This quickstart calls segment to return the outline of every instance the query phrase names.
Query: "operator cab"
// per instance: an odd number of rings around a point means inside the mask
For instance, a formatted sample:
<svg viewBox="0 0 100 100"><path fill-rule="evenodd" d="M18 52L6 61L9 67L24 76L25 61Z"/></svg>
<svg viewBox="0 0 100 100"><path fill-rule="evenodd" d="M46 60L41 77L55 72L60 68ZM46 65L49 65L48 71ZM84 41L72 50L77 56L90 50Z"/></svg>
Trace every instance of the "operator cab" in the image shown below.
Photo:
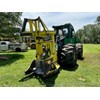
<svg viewBox="0 0 100 100"><path fill-rule="evenodd" d="M75 32L73 27L72 24L68 23L68 24L56 26L53 26L54 30L56 31L56 35L58 36L62 36L61 35L68 38L72 38L72 37Z"/></svg>
<svg viewBox="0 0 100 100"><path fill-rule="evenodd" d="M60 49L64 46L62 45L66 45L65 44L66 39L70 39L71 41L71 38L75 37L75 32L73 26L69 23L67 24L57 26L53 26L53 27L55 31L55 42L57 43L58 47L58 49Z"/></svg>

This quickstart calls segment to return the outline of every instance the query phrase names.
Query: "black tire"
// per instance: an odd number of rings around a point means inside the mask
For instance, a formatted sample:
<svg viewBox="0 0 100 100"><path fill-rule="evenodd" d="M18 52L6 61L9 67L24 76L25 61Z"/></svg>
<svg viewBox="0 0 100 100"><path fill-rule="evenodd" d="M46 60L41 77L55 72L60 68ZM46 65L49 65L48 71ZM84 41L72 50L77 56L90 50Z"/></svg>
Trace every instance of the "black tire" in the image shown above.
<svg viewBox="0 0 100 100"><path fill-rule="evenodd" d="M61 66L66 66L70 65L71 66L75 66L77 62L77 54L75 45L71 44L67 44L69 45L64 45L61 52Z"/></svg>
<svg viewBox="0 0 100 100"><path fill-rule="evenodd" d="M17 52L21 52L21 49L20 48L16 48L15 51Z"/></svg>
<svg viewBox="0 0 100 100"><path fill-rule="evenodd" d="M78 60L79 59L83 59L83 45L81 43L77 43L76 45L77 55Z"/></svg>
<svg viewBox="0 0 100 100"><path fill-rule="evenodd" d="M32 43L30 47L32 49L36 49L36 44L34 43Z"/></svg>

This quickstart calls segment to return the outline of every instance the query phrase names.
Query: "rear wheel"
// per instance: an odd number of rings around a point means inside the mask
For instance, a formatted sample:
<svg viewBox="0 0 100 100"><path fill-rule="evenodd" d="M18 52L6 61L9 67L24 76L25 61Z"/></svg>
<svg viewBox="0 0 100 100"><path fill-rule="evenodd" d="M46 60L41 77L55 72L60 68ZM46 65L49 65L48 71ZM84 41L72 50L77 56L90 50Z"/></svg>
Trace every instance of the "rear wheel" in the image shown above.
<svg viewBox="0 0 100 100"><path fill-rule="evenodd" d="M78 60L79 59L83 59L83 45L81 43L77 43L76 45L77 55Z"/></svg>

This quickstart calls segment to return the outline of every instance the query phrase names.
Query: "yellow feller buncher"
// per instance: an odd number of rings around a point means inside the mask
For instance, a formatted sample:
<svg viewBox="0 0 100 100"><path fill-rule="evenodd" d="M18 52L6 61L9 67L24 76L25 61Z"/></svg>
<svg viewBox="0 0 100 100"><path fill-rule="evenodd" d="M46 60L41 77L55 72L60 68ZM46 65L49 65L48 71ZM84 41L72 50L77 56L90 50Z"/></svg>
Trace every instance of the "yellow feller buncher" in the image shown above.
<svg viewBox="0 0 100 100"><path fill-rule="evenodd" d="M56 45L54 37L55 32L53 31L48 30L48 29L40 17L36 18L38 19L29 19L25 18L24 20L22 29L21 34L28 34L32 36L33 38L34 36L36 47L36 59L32 61L31 65L30 66L25 72L26 75L32 73L34 73L38 75L43 75L41 76L45 77L53 73L58 73L59 71L60 66L57 62L57 58ZM29 31L25 31L26 27L26 24L29 23L29 27L30 29Z"/></svg>
<svg viewBox="0 0 100 100"><path fill-rule="evenodd" d="M81 59L83 58L83 46L79 39L75 36L75 32L73 26L69 23L62 25L57 26L53 26L54 30L55 31L52 31L48 30L48 29L40 17L36 18L38 19L29 19L25 18L24 20L21 34L23 35L26 34L32 36L30 37L34 37L36 48L36 59L32 61L31 65L30 66L25 72L26 75L32 73L34 73L38 75L43 75L41 76L45 77L54 73L58 73L60 68L64 66L67 67L76 66L77 64L77 60L78 58ZM29 22L29 26L30 30L29 31L25 31L27 22L28 24Z"/></svg>

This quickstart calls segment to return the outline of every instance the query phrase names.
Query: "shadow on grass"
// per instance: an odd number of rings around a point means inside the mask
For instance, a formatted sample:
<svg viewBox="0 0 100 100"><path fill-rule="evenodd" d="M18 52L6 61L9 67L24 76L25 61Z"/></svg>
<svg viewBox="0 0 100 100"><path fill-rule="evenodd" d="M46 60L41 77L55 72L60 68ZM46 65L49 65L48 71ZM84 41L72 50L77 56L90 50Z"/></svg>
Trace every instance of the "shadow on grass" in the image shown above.
<svg viewBox="0 0 100 100"><path fill-rule="evenodd" d="M0 67L2 67L6 65L9 65L13 63L17 60L25 58L24 57L24 56L20 54L0 54L1 57L6 57L8 59L2 60L4 59L0 59Z"/></svg>
<svg viewBox="0 0 100 100"><path fill-rule="evenodd" d="M78 69L79 65L77 64L74 66L70 66L72 65L66 66L63 65L62 67L62 70L75 71Z"/></svg>
<svg viewBox="0 0 100 100"><path fill-rule="evenodd" d="M45 78L39 75L33 74L33 73L25 77L20 80L19 81L19 82L23 82L28 80L32 78L36 78L41 84L41 85L45 85L47 87L53 87L55 85L55 81L58 76L58 74L52 75Z"/></svg>

